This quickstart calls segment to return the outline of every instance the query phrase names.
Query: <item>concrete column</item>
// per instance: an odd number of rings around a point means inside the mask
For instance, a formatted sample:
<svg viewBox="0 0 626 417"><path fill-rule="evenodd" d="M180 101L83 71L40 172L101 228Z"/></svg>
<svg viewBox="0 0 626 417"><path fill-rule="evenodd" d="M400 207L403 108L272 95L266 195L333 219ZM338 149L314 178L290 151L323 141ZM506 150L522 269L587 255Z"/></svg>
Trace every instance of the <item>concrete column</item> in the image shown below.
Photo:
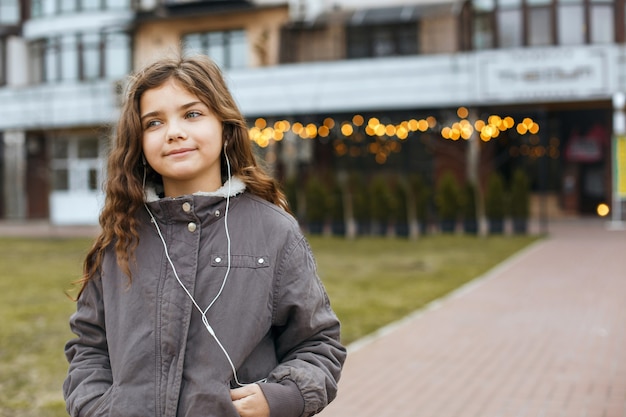
<svg viewBox="0 0 626 417"><path fill-rule="evenodd" d="M4 191L5 213L7 219L26 219L26 191L25 186L26 182L25 135L24 131L14 131L4 131L4 159L3 163L4 173Z"/></svg>

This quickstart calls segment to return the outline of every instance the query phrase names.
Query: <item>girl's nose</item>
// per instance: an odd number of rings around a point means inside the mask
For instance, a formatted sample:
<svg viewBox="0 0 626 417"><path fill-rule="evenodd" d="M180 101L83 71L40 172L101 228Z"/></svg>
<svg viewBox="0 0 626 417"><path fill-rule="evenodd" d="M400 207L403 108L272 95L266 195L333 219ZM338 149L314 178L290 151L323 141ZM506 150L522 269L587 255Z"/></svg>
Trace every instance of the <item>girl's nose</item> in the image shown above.
<svg viewBox="0 0 626 417"><path fill-rule="evenodd" d="M174 122L170 122L168 126L167 134L167 138L168 142L181 139L186 139L187 135L185 131L180 125L179 123Z"/></svg>

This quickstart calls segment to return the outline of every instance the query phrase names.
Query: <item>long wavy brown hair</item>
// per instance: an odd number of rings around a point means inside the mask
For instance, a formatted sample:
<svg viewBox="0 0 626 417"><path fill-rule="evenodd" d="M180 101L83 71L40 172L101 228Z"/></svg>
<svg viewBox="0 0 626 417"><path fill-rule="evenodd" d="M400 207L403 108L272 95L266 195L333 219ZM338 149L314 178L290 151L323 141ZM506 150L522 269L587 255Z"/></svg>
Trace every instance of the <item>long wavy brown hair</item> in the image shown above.
<svg viewBox="0 0 626 417"><path fill-rule="evenodd" d="M101 232L86 256L83 267L83 276L80 283L79 297L88 281L96 275L100 269L105 251L109 246L113 246L119 267L131 280L130 264L139 241L138 229L139 223L138 211L144 207L144 182L145 169L151 182L162 182L160 175L148 166L144 167L142 148L142 126L140 120L140 99L146 91L160 86L170 79L174 79L203 102L223 124L223 140L228 142L223 151L228 154L232 174L243 180L246 185L247 191L281 207L288 211L287 201L277 182L258 165L253 152L246 122L227 87L219 67L207 57L199 55L190 57L168 58L157 61L131 76L108 158L105 188L105 203L99 218ZM222 153L222 177L227 177L225 158Z"/></svg>

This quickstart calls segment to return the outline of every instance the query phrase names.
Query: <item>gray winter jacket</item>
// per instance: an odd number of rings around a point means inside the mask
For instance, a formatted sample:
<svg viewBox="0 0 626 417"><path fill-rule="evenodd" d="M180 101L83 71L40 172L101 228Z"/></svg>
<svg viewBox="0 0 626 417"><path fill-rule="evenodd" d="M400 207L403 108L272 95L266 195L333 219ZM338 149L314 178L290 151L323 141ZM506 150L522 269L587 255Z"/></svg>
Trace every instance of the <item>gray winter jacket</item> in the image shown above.
<svg viewBox="0 0 626 417"><path fill-rule="evenodd" d="M132 284L118 268L113 250L107 250L100 276L89 281L77 303L77 310L70 320L71 329L78 336L67 343L65 350L70 366L63 388L70 416L153 417L238 417L228 391L235 386L227 357L202 322L202 316L175 276L166 258L163 244L147 212L141 211L140 241L131 264ZM340 373L346 354L339 340L340 326L317 274L311 251L295 220L281 209L244 191L243 182L233 178L228 213L231 265L223 291L206 315L210 326L233 362L240 382L247 383L267 379L260 385L270 406L271 417L307 416L317 413L335 397ZM180 280L204 311L219 292L228 268L228 247L225 226L226 201L219 191L211 194L159 199L147 203L157 221Z"/></svg>

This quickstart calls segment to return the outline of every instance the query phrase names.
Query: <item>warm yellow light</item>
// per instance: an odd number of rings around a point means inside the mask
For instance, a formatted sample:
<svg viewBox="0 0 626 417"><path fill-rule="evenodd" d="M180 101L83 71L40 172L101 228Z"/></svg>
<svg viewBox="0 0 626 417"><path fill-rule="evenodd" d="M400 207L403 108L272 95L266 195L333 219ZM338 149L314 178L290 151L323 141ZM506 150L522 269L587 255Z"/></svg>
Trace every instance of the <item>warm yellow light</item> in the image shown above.
<svg viewBox="0 0 626 417"><path fill-rule="evenodd" d="M443 138L448 139L450 138L450 134L451 130L450 127L445 126L441 131L441 134Z"/></svg>
<svg viewBox="0 0 626 417"><path fill-rule="evenodd" d="M317 127L315 124L311 123L310 123L306 126L306 131L308 136L311 138L315 138L317 135Z"/></svg>
<svg viewBox="0 0 626 417"><path fill-rule="evenodd" d="M370 136L375 136L376 134L374 128L373 128L369 125L367 125L365 129L366 134L368 134Z"/></svg>
<svg viewBox="0 0 626 417"><path fill-rule="evenodd" d="M396 127L393 125L390 124L385 127L385 134L388 136L394 136L396 132Z"/></svg>
<svg viewBox="0 0 626 417"><path fill-rule="evenodd" d="M386 128L385 125L379 124L374 129L376 135L379 136L384 136L386 132Z"/></svg>
<svg viewBox="0 0 626 417"><path fill-rule="evenodd" d="M429 124L427 120L421 119L418 123L418 128L421 132L425 132L429 127Z"/></svg>
<svg viewBox="0 0 626 417"><path fill-rule="evenodd" d="M413 119L411 119L408 123L408 129L411 131L415 131L419 129L419 123L417 120Z"/></svg>
<svg viewBox="0 0 626 417"><path fill-rule="evenodd" d="M256 142L261 148L264 148L268 146L269 144L269 138L267 138L263 135L259 136Z"/></svg>
<svg viewBox="0 0 626 417"><path fill-rule="evenodd" d="M328 127L326 128L331 129L334 127L335 123L335 122L332 118L328 117L323 122L323 126Z"/></svg>
<svg viewBox="0 0 626 417"><path fill-rule="evenodd" d="M364 122L364 120L363 116L356 114L358 115L353 116L352 121L352 123L356 126L362 126Z"/></svg>
<svg viewBox="0 0 626 417"><path fill-rule="evenodd" d="M407 139L408 135L408 131L404 126L400 126L396 131L396 135L399 139L403 140Z"/></svg>
<svg viewBox="0 0 626 417"><path fill-rule="evenodd" d="M526 127L527 129L531 127L534 122L533 121L531 118L525 117L522 122Z"/></svg>
<svg viewBox="0 0 626 417"><path fill-rule="evenodd" d="M267 125L267 124L266 120L262 118L258 118L255 122L255 127L256 127L261 130L262 129L264 129Z"/></svg>
<svg viewBox="0 0 626 417"><path fill-rule="evenodd" d="M460 129L456 129L454 127L451 131L450 136L451 139L456 141L457 140L460 138L461 132L460 134Z"/></svg>
<svg viewBox="0 0 626 417"><path fill-rule="evenodd" d="M539 130L539 125L535 123L534 123L527 129L533 134L537 134Z"/></svg>
<svg viewBox="0 0 626 417"><path fill-rule="evenodd" d="M368 126L374 129L380 124L380 122L378 118L373 117L371 118L370 118L368 122Z"/></svg>
<svg viewBox="0 0 626 417"><path fill-rule="evenodd" d="M526 134L528 129L527 128L525 124L521 123L519 123L516 128L517 132L521 135L522 135Z"/></svg>
<svg viewBox="0 0 626 417"><path fill-rule="evenodd" d="M303 125L299 122L297 122L293 124L291 128L294 134L298 134L299 135L303 129Z"/></svg>
<svg viewBox="0 0 626 417"><path fill-rule="evenodd" d="M330 133L330 129L325 125L321 126L320 126L318 130L318 135L322 137L327 137Z"/></svg>
<svg viewBox="0 0 626 417"><path fill-rule="evenodd" d="M482 141L486 142L490 141L491 137L491 136L485 133L483 129L480 134L480 137Z"/></svg>
<svg viewBox="0 0 626 417"><path fill-rule="evenodd" d="M514 120L511 116L506 116L503 121L507 128L511 128L513 127L515 123Z"/></svg>
<svg viewBox="0 0 626 417"><path fill-rule="evenodd" d="M604 203L602 203L597 206L597 214L602 217L603 217L607 216L610 212L610 209L608 205Z"/></svg>
<svg viewBox="0 0 626 417"><path fill-rule="evenodd" d="M463 127L461 130L461 137L466 140L467 140L471 137L473 132L473 127L472 129L471 125L468 127Z"/></svg>
<svg viewBox="0 0 626 417"><path fill-rule="evenodd" d="M353 126L348 123L342 124L341 131L344 136L349 136L353 134Z"/></svg>
<svg viewBox="0 0 626 417"><path fill-rule="evenodd" d="M467 108L465 107L459 107L457 110L457 115L458 117L463 119L468 117L469 112Z"/></svg>
<svg viewBox="0 0 626 417"><path fill-rule="evenodd" d="M484 121L479 119L480 120L476 120L476 121L474 124L475 129L478 131L482 131L485 125L485 123Z"/></svg>
<svg viewBox="0 0 626 417"><path fill-rule="evenodd" d="M387 155L383 153L377 153L375 159L377 163L382 165L383 164L385 163L387 159Z"/></svg>
<svg viewBox="0 0 626 417"><path fill-rule="evenodd" d="M433 116L428 116L426 120L428 124L429 128L433 129L437 125L437 121L435 117Z"/></svg>

